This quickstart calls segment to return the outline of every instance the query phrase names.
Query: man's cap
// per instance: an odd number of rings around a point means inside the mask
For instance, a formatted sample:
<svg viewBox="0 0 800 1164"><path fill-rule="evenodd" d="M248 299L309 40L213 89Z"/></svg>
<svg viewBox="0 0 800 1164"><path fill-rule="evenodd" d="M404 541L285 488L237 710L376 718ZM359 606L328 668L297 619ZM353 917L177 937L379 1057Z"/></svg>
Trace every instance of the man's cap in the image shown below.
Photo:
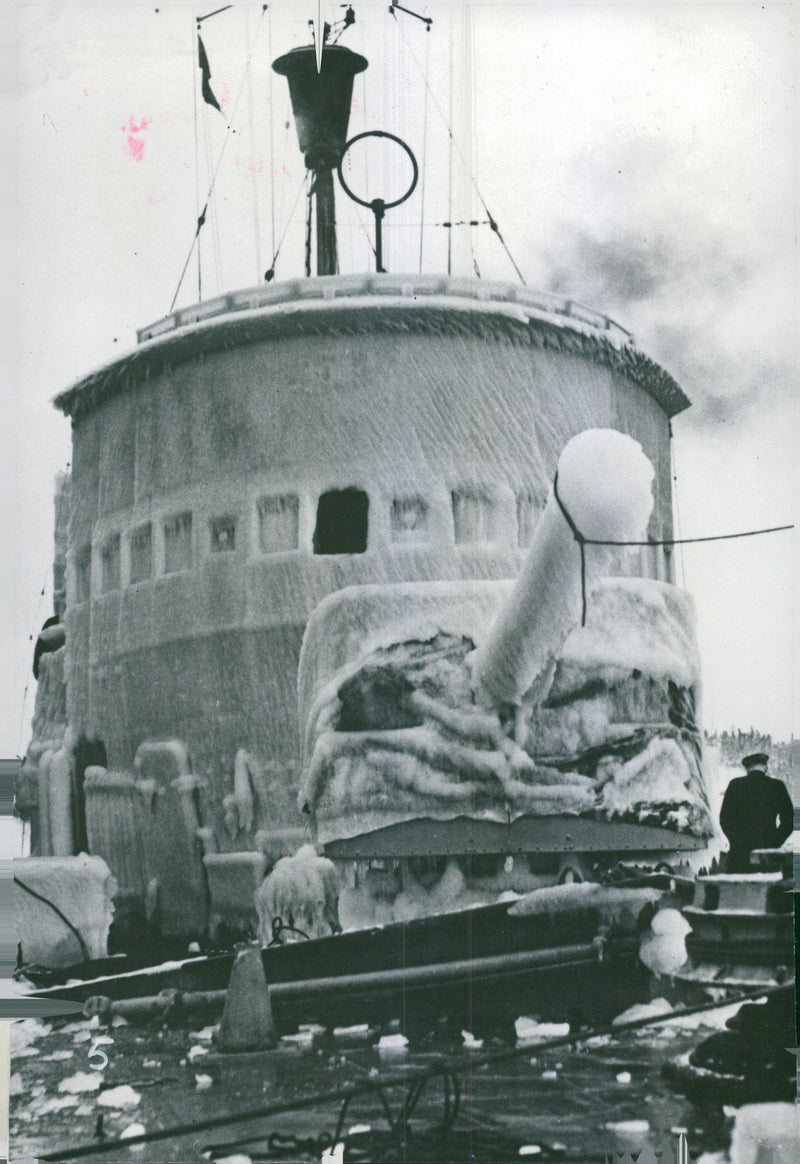
<svg viewBox="0 0 800 1164"><path fill-rule="evenodd" d="M765 768L769 760L769 756L765 753L755 753L744 757L741 761L742 765L749 771L753 769L761 769Z"/></svg>

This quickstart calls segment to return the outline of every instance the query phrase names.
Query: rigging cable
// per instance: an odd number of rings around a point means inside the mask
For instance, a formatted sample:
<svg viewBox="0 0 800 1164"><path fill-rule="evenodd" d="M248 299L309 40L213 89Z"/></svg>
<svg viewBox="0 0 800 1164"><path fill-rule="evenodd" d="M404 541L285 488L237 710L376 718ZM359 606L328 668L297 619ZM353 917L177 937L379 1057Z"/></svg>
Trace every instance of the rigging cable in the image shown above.
<svg viewBox="0 0 800 1164"><path fill-rule="evenodd" d="M270 243L271 249L275 252L275 209L274 126L273 84L274 72L271 67L269 71L269 89L268 94L269 116L270 173L270 218L271 228ZM268 12L268 48L269 60L273 61L272 26L271 7ZM274 258L272 266L274 267Z"/></svg>
<svg viewBox="0 0 800 1164"><path fill-rule="evenodd" d="M452 218L453 176L453 163L455 140L450 126L452 122L453 112L453 50L454 34L453 13L451 8L450 14L449 95L449 120L445 121L449 136L448 155L448 218ZM452 236L450 232L447 237L447 274L451 276L452 268Z"/></svg>
<svg viewBox="0 0 800 1164"><path fill-rule="evenodd" d="M196 42L196 25L192 31L192 47L190 57L192 64L191 74L192 80L194 133L195 165L195 206L197 222L200 218L200 189L199 156L198 115L197 100L197 83L195 70ZM200 243L198 238L197 251L198 302L202 302L202 284L201 251Z"/></svg>
<svg viewBox="0 0 800 1164"><path fill-rule="evenodd" d="M419 273L422 274L423 264L423 253L425 198L426 167L428 134L428 118L429 90L427 86L425 90L423 113L423 143L421 173L420 233L419 244ZM425 62L425 76L429 77L430 39L429 35L426 39ZM430 23L425 27L430 34Z"/></svg>
<svg viewBox="0 0 800 1164"><path fill-rule="evenodd" d="M256 265L256 282L260 282L262 269L261 260L261 249L258 187L257 172L254 121L254 106L252 76L252 72L248 70L247 76L248 94L248 120L249 124L251 183L253 207L254 244ZM246 12L246 27L249 34L250 20L250 13L249 8ZM270 76L273 70L269 69Z"/></svg>
<svg viewBox="0 0 800 1164"><path fill-rule="evenodd" d="M497 221L491 213L474 176L467 165L464 155L455 139L451 126L441 108L412 48L407 44L410 54L430 96L432 102L448 133L451 145L457 153L468 174L477 195L489 220L489 224L506 254L523 286L525 279L510 250L501 232ZM452 69L451 71L451 90L452 88ZM401 27L401 36L405 35ZM448 209L448 217L452 216Z"/></svg>
<svg viewBox="0 0 800 1164"><path fill-rule="evenodd" d="M306 226L305 249L305 271L306 277L310 277L311 271L312 220L313 198L315 187L315 182L310 182L308 187L307 196L307 211Z"/></svg>
<svg viewBox="0 0 800 1164"><path fill-rule="evenodd" d="M212 244L212 254L217 293L219 293L221 286L220 245L218 216L209 207L209 220L212 224L211 240ZM210 170L211 162L211 146L209 120L208 116L203 117L203 127L207 166Z"/></svg>
<svg viewBox="0 0 800 1164"><path fill-rule="evenodd" d="M282 234L272 258L271 268L266 272L265 277L269 282L274 276L274 270L278 257L304 188L308 180L308 171L305 171L287 220Z"/></svg>
<svg viewBox="0 0 800 1164"><path fill-rule="evenodd" d="M239 103L251 64L254 51L259 32L267 6L263 5L259 20L233 107L230 119L227 124L225 134L203 208L198 218L195 231L185 263L169 309L172 313L183 282L195 245L198 241L200 231L205 222L209 206L213 193L238 109Z"/></svg>

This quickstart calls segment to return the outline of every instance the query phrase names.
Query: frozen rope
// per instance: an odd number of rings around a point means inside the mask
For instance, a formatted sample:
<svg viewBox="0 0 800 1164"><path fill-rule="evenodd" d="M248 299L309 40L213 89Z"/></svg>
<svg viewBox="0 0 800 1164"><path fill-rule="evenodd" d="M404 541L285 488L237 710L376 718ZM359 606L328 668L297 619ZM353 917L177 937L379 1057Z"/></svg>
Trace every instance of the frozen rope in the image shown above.
<svg viewBox="0 0 800 1164"><path fill-rule="evenodd" d="M244 1111L154 1130L125 1138L83 1144L52 1154L43 1154L38 1159L55 1162L87 1157L137 1145L184 1136L276 1115L316 1108L325 1103L350 1102L353 1098L375 1092L378 1086L385 1088L404 1086L437 1077L460 1075L486 1065L493 1065L531 1055L531 1044L523 1043L514 1047L470 1057L465 1064L463 1054L452 1058L442 1057L420 1068L406 1068L401 1075L385 1077L379 1080L364 1080L289 1100L280 1100ZM628 1031L659 1025L701 1013L755 1000L767 998L793 988L792 984L749 991L723 999L616 1024L611 1023L592 1029L573 1032L536 1043L537 1052L588 1041L604 1035L615 1036Z"/></svg>
<svg viewBox="0 0 800 1164"><path fill-rule="evenodd" d="M585 539L586 544L602 546L666 546L692 544L742 538L785 531L794 529L794 523L785 525L718 535L712 535L693 538L655 539L650 539L642 541L618 541L591 539Z"/></svg>
<svg viewBox="0 0 800 1164"><path fill-rule="evenodd" d="M556 471L553 483L554 496L565 519L579 547L580 552L582 609L581 626L585 626L586 620L587 604L586 581L586 559L585 548L587 540L578 528L562 499L558 490L558 471Z"/></svg>

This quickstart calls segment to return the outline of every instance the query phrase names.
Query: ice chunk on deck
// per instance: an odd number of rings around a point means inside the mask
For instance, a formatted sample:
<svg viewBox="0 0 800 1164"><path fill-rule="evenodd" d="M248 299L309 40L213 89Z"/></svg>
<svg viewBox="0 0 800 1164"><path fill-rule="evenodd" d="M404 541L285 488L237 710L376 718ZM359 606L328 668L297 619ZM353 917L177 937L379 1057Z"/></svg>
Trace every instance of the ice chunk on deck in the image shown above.
<svg viewBox="0 0 800 1164"><path fill-rule="evenodd" d="M88 1092L99 1091L102 1083L102 1076L98 1073L77 1072L76 1074L59 1081L58 1090L69 1094L79 1094Z"/></svg>
<svg viewBox="0 0 800 1164"><path fill-rule="evenodd" d="M123 1109L137 1106L142 1098L130 1085L121 1085L117 1087L101 1092L96 1102L102 1106Z"/></svg>

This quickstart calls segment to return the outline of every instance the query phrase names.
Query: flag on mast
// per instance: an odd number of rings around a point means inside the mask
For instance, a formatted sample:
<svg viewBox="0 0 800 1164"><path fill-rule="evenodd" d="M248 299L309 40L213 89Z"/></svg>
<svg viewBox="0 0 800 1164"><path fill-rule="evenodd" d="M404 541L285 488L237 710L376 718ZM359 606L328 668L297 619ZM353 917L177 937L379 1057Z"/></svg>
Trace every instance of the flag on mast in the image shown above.
<svg viewBox="0 0 800 1164"><path fill-rule="evenodd" d="M198 32L198 53L199 65L202 77L202 96L204 101L218 110L222 112L220 105L211 88L210 82L211 74L210 66L204 45L200 35Z"/></svg>

